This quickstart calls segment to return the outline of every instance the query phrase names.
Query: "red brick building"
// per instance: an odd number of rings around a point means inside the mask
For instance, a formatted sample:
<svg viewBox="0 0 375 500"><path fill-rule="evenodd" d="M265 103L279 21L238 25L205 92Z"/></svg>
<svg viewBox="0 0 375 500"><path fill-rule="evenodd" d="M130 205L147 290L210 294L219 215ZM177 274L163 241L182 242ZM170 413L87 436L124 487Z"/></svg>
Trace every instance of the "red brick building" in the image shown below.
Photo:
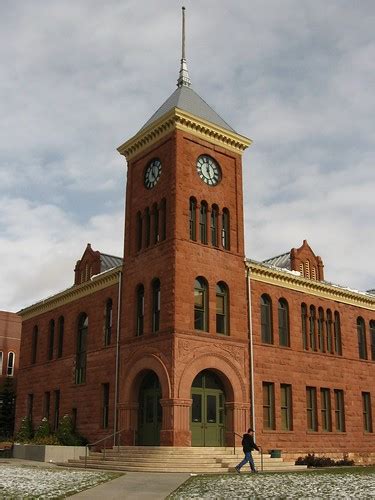
<svg viewBox="0 0 375 500"><path fill-rule="evenodd" d="M128 162L124 252L124 260L94 251L89 244L76 267L73 287L21 311L23 320L17 422L27 414L37 423L46 415L56 428L60 415L71 413L79 431L92 441L119 430L123 444L189 446L229 446L251 424L256 428L258 441L266 448L279 448L291 452L358 453L366 457L375 449L372 416L375 411L375 294L347 290L324 281L322 260L314 254L306 242L298 249L261 263L245 260L241 156L251 141L234 130L192 90L184 57L176 90L133 138L117 148Z"/></svg>
<svg viewBox="0 0 375 500"><path fill-rule="evenodd" d="M6 377L11 377L12 379L16 379L19 362L19 356L21 337L21 317L14 313L4 311L0 311L0 388Z"/></svg>

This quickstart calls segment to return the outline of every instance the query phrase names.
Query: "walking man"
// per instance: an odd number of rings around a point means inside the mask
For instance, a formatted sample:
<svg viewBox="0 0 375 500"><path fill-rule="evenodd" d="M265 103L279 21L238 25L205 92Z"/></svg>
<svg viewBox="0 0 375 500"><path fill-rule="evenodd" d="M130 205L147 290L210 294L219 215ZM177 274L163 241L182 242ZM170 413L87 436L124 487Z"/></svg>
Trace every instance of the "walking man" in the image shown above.
<svg viewBox="0 0 375 500"><path fill-rule="evenodd" d="M259 451L259 447L255 444L254 439L254 429L249 428L247 432L243 436L242 442L243 450L245 456L243 460L235 467L237 473L240 473L242 466L249 462L250 468L253 473L257 472L255 468L254 462L251 451L255 449Z"/></svg>

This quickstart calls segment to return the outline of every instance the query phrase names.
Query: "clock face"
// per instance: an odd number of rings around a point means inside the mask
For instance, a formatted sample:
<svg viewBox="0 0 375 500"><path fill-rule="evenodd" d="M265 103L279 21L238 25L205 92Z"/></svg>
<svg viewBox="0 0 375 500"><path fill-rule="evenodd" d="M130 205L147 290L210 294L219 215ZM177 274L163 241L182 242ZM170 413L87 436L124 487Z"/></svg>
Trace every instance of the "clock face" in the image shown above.
<svg viewBox="0 0 375 500"><path fill-rule="evenodd" d="M210 186L214 186L218 184L221 179L221 170L219 165L214 159L206 155L202 155L198 158L196 167L198 174L203 181Z"/></svg>
<svg viewBox="0 0 375 500"><path fill-rule="evenodd" d="M149 164L146 169L144 176L144 184L147 189L150 189L154 187L158 181L160 177L161 173L161 163L159 159L153 159Z"/></svg>

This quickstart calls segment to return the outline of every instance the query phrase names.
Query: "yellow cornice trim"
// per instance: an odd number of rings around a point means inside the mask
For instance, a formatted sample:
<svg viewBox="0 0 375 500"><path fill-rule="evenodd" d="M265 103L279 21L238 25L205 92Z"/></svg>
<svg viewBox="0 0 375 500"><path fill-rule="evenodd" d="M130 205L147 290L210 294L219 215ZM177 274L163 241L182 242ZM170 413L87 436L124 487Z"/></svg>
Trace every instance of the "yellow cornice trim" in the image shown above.
<svg viewBox="0 0 375 500"><path fill-rule="evenodd" d="M321 298L332 300L351 305L372 310L375 310L375 297L351 290L330 284L305 278L277 268L272 268L247 259L246 264L250 271L250 280L257 281L265 283L295 291L306 293Z"/></svg>
<svg viewBox="0 0 375 500"><path fill-rule="evenodd" d="M17 313L21 316L23 321L52 310L56 308L82 298L95 292L118 283L119 277L119 273L122 269L122 265L95 276L89 281L79 285L75 285L70 288L48 298L42 301L23 309Z"/></svg>
<svg viewBox="0 0 375 500"><path fill-rule="evenodd" d="M145 148L150 146L175 129L183 130L210 142L240 154L253 142L244 136L220 127L180 109L176 107L143 130L139 131L136 135L117 148L120 154L124 155L128 161Z"/></svg>

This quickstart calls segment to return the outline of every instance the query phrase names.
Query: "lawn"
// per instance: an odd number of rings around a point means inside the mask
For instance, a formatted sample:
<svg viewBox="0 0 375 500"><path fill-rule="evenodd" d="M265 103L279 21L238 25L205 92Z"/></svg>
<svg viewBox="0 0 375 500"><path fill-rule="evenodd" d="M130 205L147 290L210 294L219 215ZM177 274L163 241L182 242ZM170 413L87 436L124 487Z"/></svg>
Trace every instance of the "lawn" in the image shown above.
<svg viewBox="0 0 375 500"><path fill-rule="evenodd" d="M0 499L24 499L31 498L56 499L63 498L112 479L119 476L119 474L103 472L81 471L65 469L59 469L43 467L11 465L0 463Z"/></svg>
<svg viewBox="0 0 375 500"><path fill-rule="evenodd" d="M192 477L169 496L167 500L214 499L305 499L375 499L375 467L353 467L349 468L314 470L308 470L304 472L278 473L263 473L253 474L247 473L219 475L200 475Z"/></svg>

